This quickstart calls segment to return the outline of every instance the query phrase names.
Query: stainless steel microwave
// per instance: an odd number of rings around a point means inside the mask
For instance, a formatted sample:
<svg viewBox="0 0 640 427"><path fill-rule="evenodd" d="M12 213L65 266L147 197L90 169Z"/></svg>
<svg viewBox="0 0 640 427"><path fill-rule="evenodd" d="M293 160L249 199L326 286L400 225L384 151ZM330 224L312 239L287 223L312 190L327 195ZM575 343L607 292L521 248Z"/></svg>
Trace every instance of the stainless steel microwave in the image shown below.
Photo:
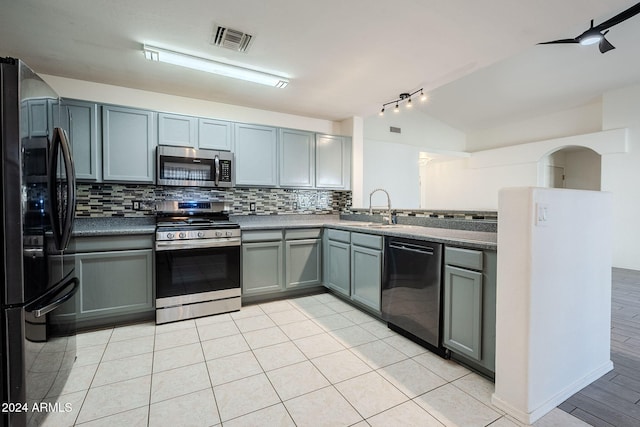
<svg viewBox="0 0 640 427"><path fill-rule="evenodd" d="M233 186L233 154L225 151L201 150L186 147L164 146L157 146L157 175L156 184L168 186L189 186L208 187L229 188Z"/></svg>

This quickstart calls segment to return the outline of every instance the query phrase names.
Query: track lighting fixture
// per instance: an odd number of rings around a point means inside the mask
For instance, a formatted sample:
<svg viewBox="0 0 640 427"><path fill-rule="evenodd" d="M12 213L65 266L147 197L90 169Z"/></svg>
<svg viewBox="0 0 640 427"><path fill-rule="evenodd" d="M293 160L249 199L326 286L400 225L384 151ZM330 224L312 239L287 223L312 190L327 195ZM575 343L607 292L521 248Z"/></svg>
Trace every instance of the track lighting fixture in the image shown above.
<svg viewBox="0 0 640 427"><path fill-rule="evenodd" d="M379 113L380 116L383 116L385 111L385 107L391 104L395 104L393 112L399 112L399 104L406 100L406 107L411 109L412 105L412 96L420 92L420 101L426 101L426 96L424 93L423 88L422 88L410 93L406 92L401 93L397 99L388 102L383 104L382 108Z"/></svg>

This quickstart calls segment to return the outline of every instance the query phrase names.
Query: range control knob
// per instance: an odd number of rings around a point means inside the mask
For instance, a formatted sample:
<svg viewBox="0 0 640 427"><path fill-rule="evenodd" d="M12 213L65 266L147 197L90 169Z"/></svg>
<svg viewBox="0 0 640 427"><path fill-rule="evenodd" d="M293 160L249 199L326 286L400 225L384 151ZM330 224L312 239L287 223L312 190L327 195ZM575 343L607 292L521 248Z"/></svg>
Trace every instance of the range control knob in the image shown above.
<svg viewBox="0 0 640 427"><path fill-rule="evenodd" d="M174 233L170 233L170 232L166 234L166 237L169 239L173 239L175 237Z"/></svg>
<svg viewBox="0 0 640 427"><path fill-rule="evenodd" d="M233 235L233 232L229 231L227 231L226 230L225 235L229 237Z"/></svg>
<svg viewBox="0 0 640 427"><path fill-rule="evenodd" d="M179 238L183 239L186 238L186 233L184 232L180 232L179 234Z"/></svg>
<svg viewBox="0 0 640 427"><path fill-rule="evenodd" d="M215 235L217 236L215 237L220 237L222 236L222 232L218 231L216 231Z"/></svg>
<svg viewBox="0 0 640 427"><path fill-rule="evenodd" d="M199 238L203 238L204 236L204 232L200 231L197 233L197 237Z"/></svg>

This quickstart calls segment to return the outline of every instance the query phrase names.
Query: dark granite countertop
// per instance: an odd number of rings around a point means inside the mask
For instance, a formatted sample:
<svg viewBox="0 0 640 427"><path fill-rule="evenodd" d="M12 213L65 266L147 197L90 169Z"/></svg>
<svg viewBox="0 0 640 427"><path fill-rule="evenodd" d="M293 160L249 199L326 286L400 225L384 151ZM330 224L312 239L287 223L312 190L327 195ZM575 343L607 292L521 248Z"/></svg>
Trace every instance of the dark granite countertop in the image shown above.
<svg viewBox="0 0 640 427"><path fill-rule="evenodd" d="M311 218L292 217L288 219L284 216L255 216L250 219L240 217L235 219L241 226L241 230L288 229L318 227L323 227L386 236L392 236L437 242L441 243L478 249L497 250L497 232L474 231L399 224L388 226L377 223L342 220L336 215L307 216Z"/></svg>
<svg viewBox="0 0 640 427"><path fill-rule="evenodd" d="M389 226L383 226L379 223L343 220L337 215L270 215L268 216L232 216L232 220L240 224L242 230L287 229L321 227L352 231L384 236L392 236L425 240L479 249L496 250L497 246L497 233L493 232L463 230L446 228L439 228L400 224ZM86 236L128 235L151 234L155 233L155 217L138 218L116 217L104 217L102 218L76 218L73 235L77 237Z"/></svg>
<svg viewBox="0 0 640 427"><path fill-rule="evenodd" d="M155 233L155 217L130 218L128 217L103 217L95 218L76 218L74 225L73 236L77 237L94 236L123 235L130 235L151 234Z"/></svg>

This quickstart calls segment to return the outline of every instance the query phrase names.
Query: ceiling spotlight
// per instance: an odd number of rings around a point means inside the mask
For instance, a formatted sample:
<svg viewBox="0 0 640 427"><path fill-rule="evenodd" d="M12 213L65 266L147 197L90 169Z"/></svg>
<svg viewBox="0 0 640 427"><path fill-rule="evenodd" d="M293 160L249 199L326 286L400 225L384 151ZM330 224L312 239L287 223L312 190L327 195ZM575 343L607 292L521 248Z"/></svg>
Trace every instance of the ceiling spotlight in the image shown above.
<svg viewBox="0 0 640 427"><path fill-rule="evenodd" d="M143 51L145 58L154 61L167 63L210 73L252 82L274 87L283 88L287 86L289 82L287 78L271 74L256 70L194 56L148 45L144 44Z"/></svg>
<svg viewBox="0 0 640 427"><path fill-rule="evenodd" d="M424 95L423 88L422 88L410 93L406 92L400 93L398 99L393 100L383 104L382 108L379 114L380 116L384 116L385 107L391 104L395 104L394 112L399 112L399 104L404 101L406 101L406 108L412 108L412 96L418 93L421 95L421 100L425 100L426 96Z"/></svg>

